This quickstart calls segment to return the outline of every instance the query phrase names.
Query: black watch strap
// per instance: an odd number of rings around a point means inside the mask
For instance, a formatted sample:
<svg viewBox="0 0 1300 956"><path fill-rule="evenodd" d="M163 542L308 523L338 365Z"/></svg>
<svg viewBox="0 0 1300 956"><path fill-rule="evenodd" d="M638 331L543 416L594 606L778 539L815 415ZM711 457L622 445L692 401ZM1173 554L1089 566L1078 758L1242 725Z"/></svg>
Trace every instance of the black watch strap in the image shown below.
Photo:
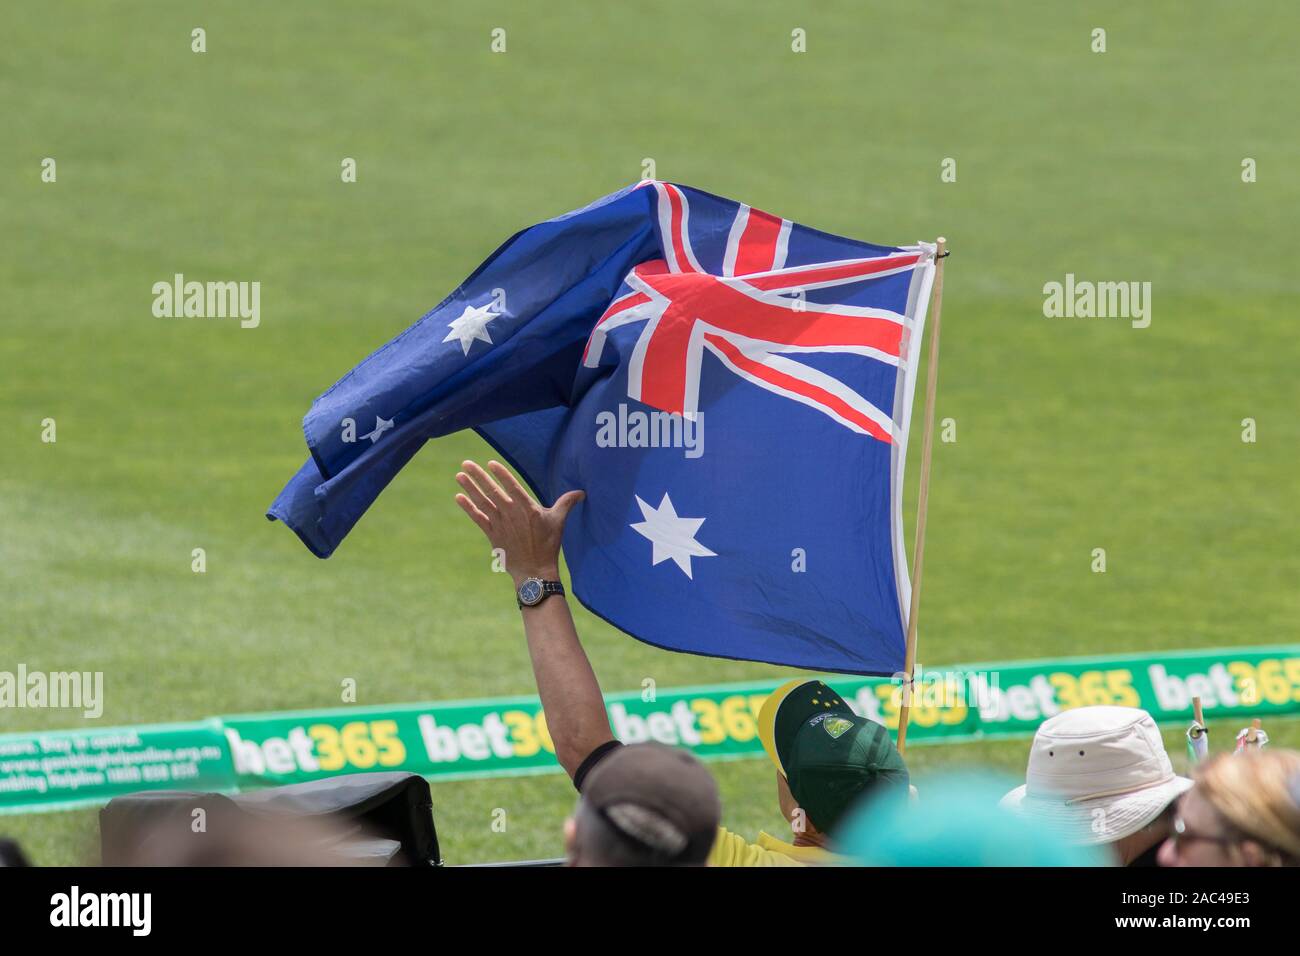
<svg viewBox="0 0 1300 956"><path fill-rule="evenodd" d="M517 603L519 608L532 607L538 606L542 603L549 597L553 595L564 595L565 591L561 582L557 580L540 580L541 590L541 596L537 601L531 604L526 604L517 596Z"/></svg>

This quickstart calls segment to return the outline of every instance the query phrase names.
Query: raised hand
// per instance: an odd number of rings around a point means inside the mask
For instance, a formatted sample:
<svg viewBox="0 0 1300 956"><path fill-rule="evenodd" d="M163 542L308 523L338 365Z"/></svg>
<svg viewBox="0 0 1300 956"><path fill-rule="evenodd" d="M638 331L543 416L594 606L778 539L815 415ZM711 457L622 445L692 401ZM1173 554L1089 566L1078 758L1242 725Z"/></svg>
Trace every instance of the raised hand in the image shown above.
<svg viewBox="0 0 1300 956"><path fill-rule="evenodd" d="M466 460L455 477L464 492L456 495L456 502L484 533L493 547L503 550L506 568L517 586L527 577L558 580L558 559L564 523L570 511L586 494L581 491L570 491L561 496L551 508L544 508L531 496L509 469L497 461L488 461L487 471L475 462Z"/></svg>

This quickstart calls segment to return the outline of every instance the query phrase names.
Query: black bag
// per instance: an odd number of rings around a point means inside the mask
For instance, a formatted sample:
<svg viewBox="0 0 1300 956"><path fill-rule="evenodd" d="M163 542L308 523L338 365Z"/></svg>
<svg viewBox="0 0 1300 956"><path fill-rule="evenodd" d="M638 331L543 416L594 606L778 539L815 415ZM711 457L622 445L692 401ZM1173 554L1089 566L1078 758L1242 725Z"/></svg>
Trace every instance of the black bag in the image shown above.
<svg viewBox="0 0 1300 956"><path fill-rule="evenodd" d="M197 847L207 834L192 832L190 825L194 810L201 807L206 815L265 821L277 818L316 818L328 823L332 836L329 849L361 864L408 866L442 865L432 813L430 784L417 774L400 772L354 774L235 795L179 791L146 791L115 798L100 811L102 863L106 866L119 866L141 857L140 850L149 840L190 841Z"/></svg>

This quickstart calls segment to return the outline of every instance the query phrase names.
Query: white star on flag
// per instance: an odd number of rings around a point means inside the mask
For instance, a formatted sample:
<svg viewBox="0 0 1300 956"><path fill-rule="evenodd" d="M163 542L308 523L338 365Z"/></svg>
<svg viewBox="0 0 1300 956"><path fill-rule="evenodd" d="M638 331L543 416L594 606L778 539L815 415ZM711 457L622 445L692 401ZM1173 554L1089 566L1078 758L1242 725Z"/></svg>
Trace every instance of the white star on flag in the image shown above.
<svg viewBox="0 0 1300 956"><path fill-rule="evenodd" d="M630 527L653 543L652 566L670 559L693 581L691 557L717 556L694 539L705 518L684 518L678 516L668 494L665 493L658 510L636 496L636 501L645 520L641 522L633 523Z"/></svg>
<svg viewBox="0 0 1300 956"><path fill-rule="evenodd" d="M449 332L442 342L459 340L464 353L468 355L473 341L478 340L493 344L486 328L487 324L501 314L492 311L493 302L480 307L467 306L461 316L449 322Z"/></svg>
<svg viewBox="0 0 1300 956"><path fill-rule="evenodd" d="M376 424L373 431L362 436L364 438L369 438L373 445L387 430L394 428L394 421L383 419L376 415Z"/></svg>

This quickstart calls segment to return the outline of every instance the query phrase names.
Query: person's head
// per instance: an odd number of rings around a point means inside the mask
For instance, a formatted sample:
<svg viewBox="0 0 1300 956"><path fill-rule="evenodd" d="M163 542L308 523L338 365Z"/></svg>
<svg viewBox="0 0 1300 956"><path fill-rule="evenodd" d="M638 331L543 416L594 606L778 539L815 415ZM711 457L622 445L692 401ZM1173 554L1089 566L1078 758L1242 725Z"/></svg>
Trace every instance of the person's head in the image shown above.
<svg viewBox="0 0 1300 956"><path fill-rule="evenodd" d="M1112 861L1104 848L1073 845L1037 821L1027 820L997 805L1007 782L988 773L967 771L943 774L927 782L917 800L891 800L884 803L868 798L850 812L834 834L836 850L857 865L891 867L921 867L944 866L971 867L1004 866L1029 867L1104 866Z"/></svg>
<svg viewBox="0 0 1300 956"><path fill-rule="evenodd" d="M909 786L908 770L883 725L857 715L832 688L820 680L794 679L772 693L759 710L759 738L777 770L777 793L783 816L791 823L792 830L810 842L824 844L827 836L854 803L868 794L882 793L906 798Z"/></svg>
<svg viewBox="0 0 1300 956"><path fill-rule="evenodd" d="M1003 806L1040 821L1075 845L1108 845L1118 863L1127 865L1155 847L1171 832L1173 802L1192 785L1190 780L1175 775L1158 728L1147 711L1129 707L1096 706L1071 709L1046 720L1038 729L1031 746L1025 783L1004 796Z"/></svg>
<svg viewBox="0 0 1300 956"><path fill-rule="evenodd" d="M1199 766L1194 775L1194 787L1179 801L1173 833L1160 848L1158 859L1161 866L1300 866L1300 752L1278 749L1266 749L1219 755Z"/></svg>
<svg viewBox="0 0 1300 956"><path fill-rule="evenodd" d="M655 743L643 743L616 748L597 765L585 782L577 808L565 826L566 854L571 866L703 866L716 838L722 812L717 786L708 770L687 752Z"/></svg>
<svg viewBox="0 0 1300 956"><path fill-rule="evenodd" d="M225 800L200 798L194 805L205 803L204 830L194 831L191 811L159 811L144 820L119 847L109 865L128 867L338 867L384 865L380 859L365 852L367 840L379 838L342 819L330 815L304 816L281 813L252 814Z"/></svg>

